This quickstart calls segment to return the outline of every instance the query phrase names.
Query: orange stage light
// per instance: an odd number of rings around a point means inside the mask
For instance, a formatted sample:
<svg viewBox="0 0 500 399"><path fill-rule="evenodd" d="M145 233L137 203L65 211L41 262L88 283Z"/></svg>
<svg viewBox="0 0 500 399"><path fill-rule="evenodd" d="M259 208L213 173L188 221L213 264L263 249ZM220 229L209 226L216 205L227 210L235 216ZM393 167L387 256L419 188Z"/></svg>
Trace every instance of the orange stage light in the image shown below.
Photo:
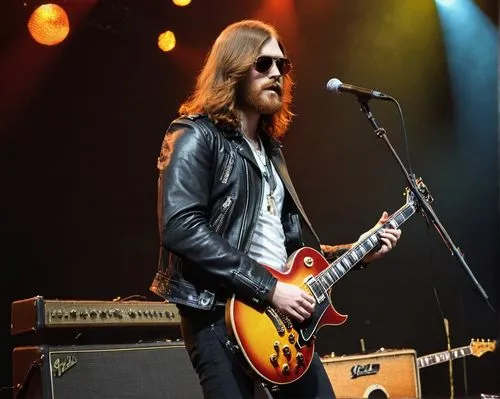
<svg viewBox="0 0 500 399"><path fill-rule="evenodd" d="M55 4L43 4L34 10L28 21L28 29L34 40L41 44L50 46L61 43L67 36L70 30L68 15L63 8Z"/></svg>
<svg viewBox="0 0 500 399"><path fill-rule="evenodd" d="M189 5L191 2L191 0L172 0L175 5L180 6L180 7Z"/></svg>
<svg viewBox="0 0 500 399"><path fill-rule="evenodd" d="M171 31L165 31L158 36L158 47L163 51L167 52L171 50L175 47L176 43L176 39L174 33Z"/></svg>

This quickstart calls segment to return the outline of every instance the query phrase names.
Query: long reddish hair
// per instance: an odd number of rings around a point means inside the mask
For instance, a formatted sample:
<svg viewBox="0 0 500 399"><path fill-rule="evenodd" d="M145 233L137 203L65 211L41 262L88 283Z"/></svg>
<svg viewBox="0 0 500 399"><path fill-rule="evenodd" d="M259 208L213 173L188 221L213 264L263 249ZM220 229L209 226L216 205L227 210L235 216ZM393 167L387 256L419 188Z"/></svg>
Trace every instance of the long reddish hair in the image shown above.
<svg viewBox="0 0 500 399"><path fill-rule="evenodd" d="M179 108L179 114L184 115L204 113L217 124L224 125L233 128L240 128L240 122L237 110L237 96L239 85L247 75L263 44L272 37L277 40L284 54L286 54L276 31L272 26L256 20L246 20L232 24L224 29L214 43L198 76L194 92ZM283 77L282 88L282 109L275 114L261 116L260 126L276 139L283 137L293 116L291 110L293 81L289 73Z"/></svg>

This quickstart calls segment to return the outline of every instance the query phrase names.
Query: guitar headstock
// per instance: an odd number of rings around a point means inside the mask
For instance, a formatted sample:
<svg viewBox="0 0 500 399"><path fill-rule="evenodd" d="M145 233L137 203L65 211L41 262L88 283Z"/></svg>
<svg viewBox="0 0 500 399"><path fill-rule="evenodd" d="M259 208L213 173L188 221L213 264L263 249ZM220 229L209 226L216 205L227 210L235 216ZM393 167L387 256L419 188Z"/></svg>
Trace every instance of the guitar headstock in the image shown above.
<svg viewBox="0 0 500 399"><path fill-rule="evenodd" d="M472 339L470 345L471 353L475 356L479 357L483 355L483 354L487 352L491 352L495 351L496 347L496 341L484 340L485 339L480 340L476 340Z"/></svg>

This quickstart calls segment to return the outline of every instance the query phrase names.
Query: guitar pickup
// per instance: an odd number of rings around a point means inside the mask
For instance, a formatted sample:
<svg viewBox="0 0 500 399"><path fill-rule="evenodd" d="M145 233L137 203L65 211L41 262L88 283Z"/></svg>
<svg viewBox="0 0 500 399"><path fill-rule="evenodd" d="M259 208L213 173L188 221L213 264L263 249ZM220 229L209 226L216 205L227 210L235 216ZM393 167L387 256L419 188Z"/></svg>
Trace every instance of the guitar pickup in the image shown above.
<svg viewBox="0 0 500 399"><path fill-rule="evenodd" d="M324 301L326 297L325 296L325 291L322 285L316 280L314 276L310 275L312 276L308 276L305 280L305 283L308 287L318 303L320 303Z"/></svg>

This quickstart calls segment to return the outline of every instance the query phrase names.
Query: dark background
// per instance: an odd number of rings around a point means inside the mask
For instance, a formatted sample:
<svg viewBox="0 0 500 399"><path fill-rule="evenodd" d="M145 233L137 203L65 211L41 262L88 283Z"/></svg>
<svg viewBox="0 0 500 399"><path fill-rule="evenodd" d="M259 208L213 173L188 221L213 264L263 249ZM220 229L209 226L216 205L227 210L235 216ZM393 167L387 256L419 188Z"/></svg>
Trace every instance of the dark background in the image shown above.
<svg viewBox="0 0 500 399"><path fill-rule="evenodd" d="M17 340L10 336L10 303L39 294L50 299L109 299L137 294L156 299L147 289L155 272L158 243L156 221L156 159L165 129L191 88L209 46L227 24L246 18L260 18L278 26L294 65L296 119L284 142L290 171L308 214L325 244L351 242L375 223L383 210L393 212L404 204L404 180L393 158L359 111L355 98L345 94L338 98L323 88L330 77L389 93L401 102L406 120L413 169L425 182L436 199L432 205L496 309L500 308L499 236L498 91L496 65L484 65L485 72L496 76L485 92L471 92L469 100L484 104L462 124L452 86L439 19L434 2L429 0L336 0L270 0L266 1L194 0L191 6L179 9L166 0L78 1L64 3L74 23L68 40L55 47L40 46L31 39L25 26L30 9L17 0L2 0L0 7L0 185L1 304L0 315L1 363L0 386L11 386L10 357ZM319 332L318 347L321 354L359 354L361 338L369 351L385 348L413 348L421 356L447 349L442 317L449 319L451 347L467 346L472 338L498 339L498 318L493 315L458 262L453 258L433 228L428 228L423 217L418 214L405 225L402 238L394 253L366 270L351 273L333 289L335 308L351 316L345 326L324 328ZM456 396L500 393L500 356L497 352L453 362ZM405 150L397 109L389 103L371 102L372 110L401 156ZM423 369L420 373L423 397L450 395L447 363ZM172 53L163 53L156 46L157 35L167 28L175 32L179 43ZM485 0L475 2L493 26L498 27L498 2Z"/></svg>

